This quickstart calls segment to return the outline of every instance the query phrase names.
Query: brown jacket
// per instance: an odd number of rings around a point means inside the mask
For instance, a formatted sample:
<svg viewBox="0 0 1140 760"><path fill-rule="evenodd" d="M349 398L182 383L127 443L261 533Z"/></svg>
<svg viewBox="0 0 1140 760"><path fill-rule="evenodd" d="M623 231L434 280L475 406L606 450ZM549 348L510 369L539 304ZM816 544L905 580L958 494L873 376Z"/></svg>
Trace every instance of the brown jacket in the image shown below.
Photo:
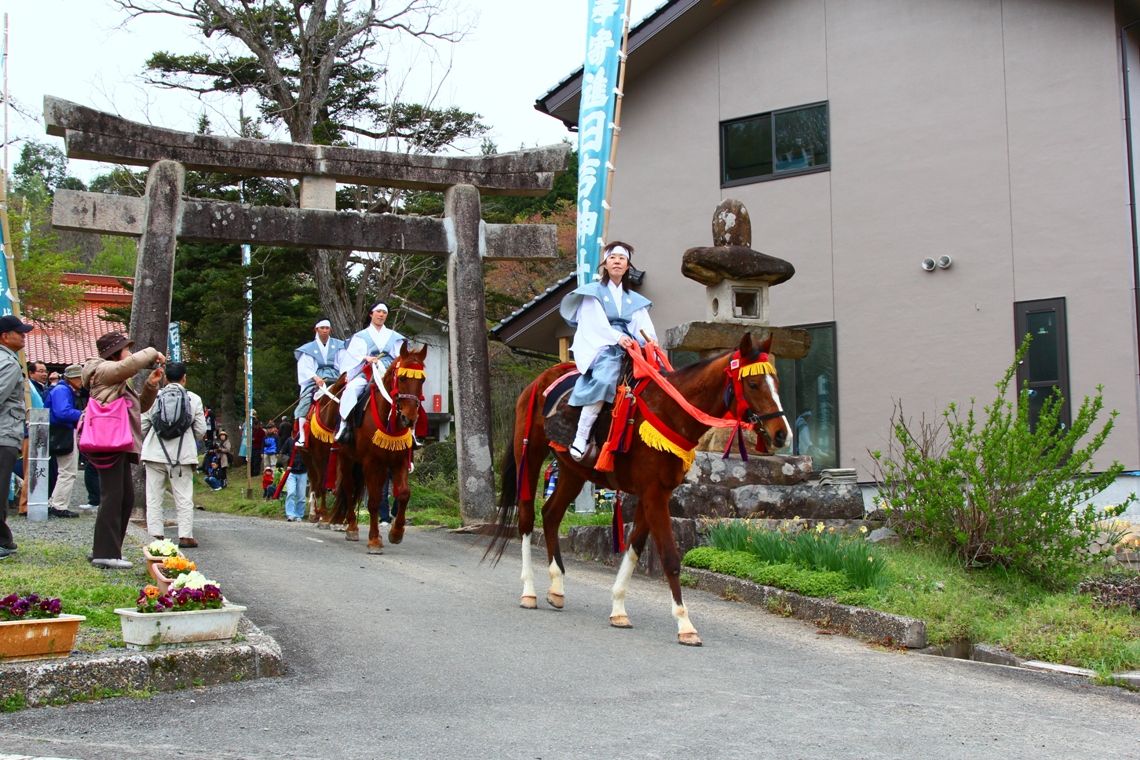
<svg viewBox="0 0 1140 760"><path fill-rule="evenodd" d="M83 367L82 381L90 390L90 397L105 405L125 394L133 401L129 412L134 442L133 462L137 460L143 439L140 415L152 406L158 389L145 382L141 396L130 382L140 370L155 363L159 352L154 347L148 347L132 354L122 361L110 361L99 358L89 359Z"/></svg>

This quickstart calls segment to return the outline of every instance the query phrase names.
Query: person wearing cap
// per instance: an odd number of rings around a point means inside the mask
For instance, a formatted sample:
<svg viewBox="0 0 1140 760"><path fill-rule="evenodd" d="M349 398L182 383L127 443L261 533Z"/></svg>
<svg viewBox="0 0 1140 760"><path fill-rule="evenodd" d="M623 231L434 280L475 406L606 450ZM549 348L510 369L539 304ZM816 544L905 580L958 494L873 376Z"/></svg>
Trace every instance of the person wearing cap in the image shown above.
<svg viewBox="0 0 1140 760"><path fill-rule="evenodd" d="M49 515L55 517L78 517L78 513L69 510L78 473L78 449L75 438L76 426L82 414L77 403L77 392L82 384L82 367L76 363L65 368L63 381L50 389L48 403L53 446L58 438L70 437L72 443L67 451L53 454L57 467L57 478L49 500Z"/></svg>
<svg viewBox="0 0 1140 760"><path fill-rule="evenodd" d="M615 241L603 247L599 281L580 286L564 298L560 305L560 314L576 331L571 348L577 368L580 373L568 400L571 405L582 407L575 438L568 451L575 462L583 459L589 446L590 433L604 403L613 401L627 346L646 343L643 333L656 342L655 328L649 316L650 300L629 289L630 260L634 249L627 243Z"/></svg>
<svg viewBox="0 0 1140 760"><path fill-rule="evenodd" d="M25 379L18 352L24 348L26 334L34 327L24 323L14 315L0 316L0 507L0 561L17 551L17 545L7 523L9 486L14 465L21 452L24 436L24 421L27 413L25 403Z"/></svg>
<svg viewBox="0 0 1140 760"><path fill-rule="evenodd" d="M304 421L307 417L315 394L318 390L336 381L340 375L339 364L340 357L345 348L345 341L331 337L332 323L327 319L322 319L314 325L315 334L313 340L295 349L294 354L297 364L297 381L300 388L299 399L293 416L298 422L296 426L299 431L297 437L296 446L304 447Z"/></svg>
<svg viewBox="0 0 1140 760"><path fill-rule="evenodd" d="M131 562L122 558L122 545L134 505L134 490L132 480L132 464L138 464L142 440L142 414L150 409L156 397L158 385L164 374L161 365L165 363L165 356L152 346L132 353L133 341L121 332L108 332L96 340L97 358L89 359L83 366L82 383L90 389L90 399L104 405L124 396L130 400L128 415L133 436L133 451L88 454L89 460L99 471L101 497L93 535L92 565L106 569L128 569L133 566ZM140 390L136 390L132 381L138 371L154 366Z"/></svg>
<svg viewBox="0 0 1140 760"><path fill-rule="evenodd" d="M336 437L338 441L346 442L350 441L351 429L348 420L369 380L363 373L366 366L371 366L373 373L383 374L387 368L399 355L400 346L405 340L403 335L385 326L389 308L383 303L377 303L371 308L369 325L352 336L341 355L339 369L347 374L347 382L340 399L341 424Z"/></svg>

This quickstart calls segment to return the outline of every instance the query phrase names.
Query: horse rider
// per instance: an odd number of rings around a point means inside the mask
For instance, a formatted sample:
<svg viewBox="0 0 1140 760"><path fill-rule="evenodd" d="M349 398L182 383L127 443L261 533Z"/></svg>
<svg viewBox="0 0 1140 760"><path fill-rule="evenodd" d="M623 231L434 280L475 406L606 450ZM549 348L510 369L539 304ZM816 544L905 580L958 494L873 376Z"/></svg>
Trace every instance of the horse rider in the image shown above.
<svg viewBox="0 0 1140 760"><path fill-rule="evenodd" d="M378 383L389 365L399 356L400 345L406 340L403 335L385 326L388 310L384 303L376 303L370 311L370 324L352 336L340 357L339 369L347 373L348 382L342 392L340 403L341 422L336 437L339 442L346 443L351 441L351 429L348 420L368 382L368 378L363 373L366 365L370 365Z"/></svg>
<svg viewBox="0 0 1140 760"><path fill-rule="evenodd" d="M568 403L581 408L577 432L568 452L575 461L581 461L586 455L590 433L604 403L614 401L626 347L645 343L643 332L656 342L656 333L649 314L651 301L630 289L630 261L634 248L626 243L615 241L603 247L599 281L580 286L565 297L560 304L560 314L576 331L571 348L579 374Z"/></svg>
<svg viewBox="0 0 1140 760"><path fill-rule="evenodd" d="M300 387L300 395L295 410L294 417L297 421L295 427L298 431L296 443L297 447L303 447L305 442L304 421L308 415L314 396L317 391L336 381L339 376L338 361L345 348L345 341L331 337L332 326L328 319L322 319L314 325L315 334L313 340L295 349L294 354L297 364L297 381Z"/></svg>

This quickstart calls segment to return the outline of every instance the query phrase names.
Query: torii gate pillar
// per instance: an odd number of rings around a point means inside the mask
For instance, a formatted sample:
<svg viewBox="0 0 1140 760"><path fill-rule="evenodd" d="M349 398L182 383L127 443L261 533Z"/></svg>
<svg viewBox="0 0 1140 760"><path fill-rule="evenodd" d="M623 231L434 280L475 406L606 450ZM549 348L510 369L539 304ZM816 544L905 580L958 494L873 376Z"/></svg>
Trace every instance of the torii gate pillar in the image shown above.
<svg viewBox="0 0 1140 760"><path fill-rule="evenodd" d="M182 221L182 197L185 181L185 168L177 161L163 160L153 164L149 171L145 191L145 208L142 234L139 241L135 277L135 292L132 306L129 333L136 346L166 347L168 342L168 327L170 320L177 237Z"/></svg>
<svg viewBox="0 0 1140 760"><path fill-rule="evenodd" d="M481 204L478 190L472 185L461 184L450 187L445 194L445 218L450 224L454 242L448 258L448 306L451 337L450 372L456 398L463 402L455 404L457 457L461 512L464 525L487 521L496 510L492 462L489 366L484 299L483 263L480 248Z"/></svg>

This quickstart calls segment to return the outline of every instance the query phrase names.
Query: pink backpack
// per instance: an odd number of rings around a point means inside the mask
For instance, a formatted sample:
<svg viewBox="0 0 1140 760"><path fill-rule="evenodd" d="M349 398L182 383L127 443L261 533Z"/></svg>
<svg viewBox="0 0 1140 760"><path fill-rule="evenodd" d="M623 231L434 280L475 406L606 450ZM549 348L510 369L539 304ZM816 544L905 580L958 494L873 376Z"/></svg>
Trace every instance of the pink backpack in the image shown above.
<svg viewBox="0 0 1140 760"><path fill-rule="evenodd" d="M85 454L105 454L134 451L135 446L129 411L132 405L131 399L127 396L122 396L104 405L93 398L89 400L87 407L78 425L79 451Z"/></svg>

